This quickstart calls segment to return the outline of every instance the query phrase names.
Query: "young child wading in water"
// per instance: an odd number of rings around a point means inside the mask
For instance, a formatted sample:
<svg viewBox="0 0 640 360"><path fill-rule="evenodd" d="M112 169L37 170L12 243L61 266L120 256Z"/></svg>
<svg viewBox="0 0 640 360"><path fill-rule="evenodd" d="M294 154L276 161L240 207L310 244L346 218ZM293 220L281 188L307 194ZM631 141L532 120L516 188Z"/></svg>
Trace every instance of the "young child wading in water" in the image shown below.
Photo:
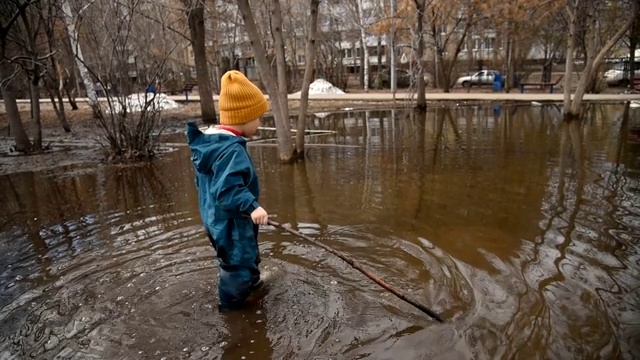
<svg viewBox="0 0 640 360"><path fill-rule="evenodd" d="M228 71L221 79L221 91L219 99L220 125L207 129L203 134L194 123L187 124L187 141L192 153L192 159L196 172L196 186L198 191L200 214L207 234L217 254L220 268L219 288L220 310L238 309L250 295L262 285L258 266L260 261L257 239L259 225L267 225L268 214L259 204L259 187L257 174L247 151L245 137L250 137L256 134L260 118L268 109L268 104L262 92L241 73L237 71Z"/></svg>

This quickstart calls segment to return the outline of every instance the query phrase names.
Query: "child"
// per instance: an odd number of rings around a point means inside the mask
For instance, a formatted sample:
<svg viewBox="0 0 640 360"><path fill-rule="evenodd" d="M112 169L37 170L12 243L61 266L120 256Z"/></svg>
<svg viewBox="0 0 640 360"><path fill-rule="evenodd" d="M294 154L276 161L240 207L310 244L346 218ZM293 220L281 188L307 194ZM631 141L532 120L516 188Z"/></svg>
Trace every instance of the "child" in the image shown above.
<svg viewBox="0 0 640 360"><path fill-rule="evenodd" d="M219 293L221 310L235 309L241 306L250 294L262 285L258 267L260 260L257 239L259 225L267 225L268 213L258 204L259 188L257 175L246 148L246 141L243 137L251 137L257 132L260 117L268 110L268 104L262 92L241 73L237 71L228 71L221 79L221 91L219 99L220 125L207 129L203 134L194 123L187 124L187 140L192 153L192 159L196 172L196 186L198 190L200 214L207 234L217 254L220 268Z"/></svg>

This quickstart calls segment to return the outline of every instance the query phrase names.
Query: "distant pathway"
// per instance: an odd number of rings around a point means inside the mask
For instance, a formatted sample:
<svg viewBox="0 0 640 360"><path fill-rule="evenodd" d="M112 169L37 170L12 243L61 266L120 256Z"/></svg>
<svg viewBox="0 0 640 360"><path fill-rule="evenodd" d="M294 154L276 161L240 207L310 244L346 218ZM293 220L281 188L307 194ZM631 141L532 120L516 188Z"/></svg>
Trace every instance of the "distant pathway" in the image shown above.
<svg viewBox="0 0 640 360"><path fill-rule="evenodd" d="M468 93L456 92L452 93L430 92L426 92L426 101L494 101L541 102L553 102L555 103L563 101L563 94L559 93L552 94L546 93L491 93L485 92L481 93L473 92ZM393 101L393 97L391 93L385 92L377 92L375 93L322 94L309 95L310 100L333 101L355 101L388 102ZM640 94L586 94L584 97L585 101L594 102L607 102L640 101ZM399 93L396 96L396 100L403 101L415 99L415 94ZM185 95L170 95L169 98L177 102L185 102ZM199 95L189 95L189 101L199 102L200 98ZM291 94L287 97L291 100L300 100L299 94ZM29 103L29 99L19 99L18 103ZM87 98L77 98L77 102L86 102ZM41 103L47 103L51 101L47 99L41 99ZM218 96L214 94L214 100L218 101ZM0 101L0 106L4 104Z"/></svg>

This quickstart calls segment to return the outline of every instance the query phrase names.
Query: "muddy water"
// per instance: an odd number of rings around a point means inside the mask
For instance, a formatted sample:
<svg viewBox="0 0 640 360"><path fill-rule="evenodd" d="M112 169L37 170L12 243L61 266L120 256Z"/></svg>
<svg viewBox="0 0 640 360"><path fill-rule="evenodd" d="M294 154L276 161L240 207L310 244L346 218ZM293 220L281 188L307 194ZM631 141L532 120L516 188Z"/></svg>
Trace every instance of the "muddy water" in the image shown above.
<svg viewBox="0 0 640 360"><path fill-rule="evenodd" d="M260 240L263 263L279 274L267 292L245 311L220 316L217 311L217 270L212 249L202 234L188 148L181 148L153 164L133 167L69 166L45 172L16 174L0 177L2 212L0 218L0 358L151 359L351 359L638 358L640 354L640 256L640 144L631 142L628 129L640 123L637 109L624 122L622 106L590 107L583 124L563 124L555 107L495 107L432 109L425 116L399 110L348 113L312 120L311 129L333 131L309 137L308 161L291 166L278 166L276 149L263 139L250 148L261 177L264 207L278 220L354 256L369 268L447 318L447 324L438 324L384 291L333 256L276 229L264 227ZM180 134L171 141L184 141Z"/></svg>

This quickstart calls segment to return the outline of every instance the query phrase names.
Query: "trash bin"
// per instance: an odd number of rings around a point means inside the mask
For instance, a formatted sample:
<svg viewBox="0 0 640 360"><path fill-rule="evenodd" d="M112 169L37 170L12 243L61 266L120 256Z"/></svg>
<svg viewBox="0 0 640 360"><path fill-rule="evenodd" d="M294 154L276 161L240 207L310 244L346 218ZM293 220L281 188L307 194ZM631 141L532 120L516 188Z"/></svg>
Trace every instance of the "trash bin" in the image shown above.
<svg viewBox="0 0 640 360"><path fill-rule="evenodd" d="M493 86L493 91L496 92L501 92L502 90L502 83L503 83L502 79L503 77L501 73L495 73L494 77Z"/></svg>

